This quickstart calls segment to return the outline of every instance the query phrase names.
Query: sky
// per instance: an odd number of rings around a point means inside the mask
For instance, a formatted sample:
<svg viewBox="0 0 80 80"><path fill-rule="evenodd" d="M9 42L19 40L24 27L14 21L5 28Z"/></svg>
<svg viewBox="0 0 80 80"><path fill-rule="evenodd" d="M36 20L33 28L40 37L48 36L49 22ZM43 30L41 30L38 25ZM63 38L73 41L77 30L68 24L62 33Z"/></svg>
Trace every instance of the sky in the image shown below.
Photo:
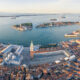
<svg viewBox="0 0 80 80"><path fill-rule="evenodd" d="M0 12L10 12L13 13L11 12L18 13L80 13L80 0L0 0Z"/></svg>

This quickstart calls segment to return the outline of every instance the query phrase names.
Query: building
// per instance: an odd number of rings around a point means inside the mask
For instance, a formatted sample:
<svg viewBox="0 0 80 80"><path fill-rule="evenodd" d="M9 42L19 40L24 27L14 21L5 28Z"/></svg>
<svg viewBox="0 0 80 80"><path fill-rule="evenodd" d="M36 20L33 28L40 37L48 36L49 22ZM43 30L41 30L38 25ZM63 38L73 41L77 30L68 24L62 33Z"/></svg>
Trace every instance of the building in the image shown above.
<svg viewBox="0 0 80 80"><path fill-rule="evenodd" d="M13 47L13 45L8 45L7 47L0 51L0 53L5 53L5 54L9 52L10 52Z"/></svg>
<svg viewBox="0 0 80 80"><path fill-rule="evenodd" d="M16 53L19 55L21 55L21 54L23 50L23 46L17 46L17 48L15 52Z"/></svg>
<svg viewBox="0 0 80 80"><path fill-rule="evenodd" d="M0 65L6 64L10 64L13 65L11 64L16 65L20 65L23 58L23 56L21 54L24 48L23 46L15 45L7 45L7 47L0 51L0 54L1 52L4 57L2 57L4 58L0 57Z"/></svg>

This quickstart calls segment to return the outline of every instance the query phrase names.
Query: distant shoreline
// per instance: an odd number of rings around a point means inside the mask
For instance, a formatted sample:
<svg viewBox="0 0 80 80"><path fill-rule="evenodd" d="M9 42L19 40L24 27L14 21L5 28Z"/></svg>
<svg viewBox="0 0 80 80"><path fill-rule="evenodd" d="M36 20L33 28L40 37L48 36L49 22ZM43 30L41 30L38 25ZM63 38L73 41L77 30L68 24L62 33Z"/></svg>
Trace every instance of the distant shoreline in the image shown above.
<svg viewBox="0 0 80 80"><path fill-rule="evenodd" d="M51 27L55 27L60 26L58 27L63 26L72 25L76 24L80 25L80 22L51 22L49 23L44 23L37 26L35 27L38 28L42 28Z"/></svg>

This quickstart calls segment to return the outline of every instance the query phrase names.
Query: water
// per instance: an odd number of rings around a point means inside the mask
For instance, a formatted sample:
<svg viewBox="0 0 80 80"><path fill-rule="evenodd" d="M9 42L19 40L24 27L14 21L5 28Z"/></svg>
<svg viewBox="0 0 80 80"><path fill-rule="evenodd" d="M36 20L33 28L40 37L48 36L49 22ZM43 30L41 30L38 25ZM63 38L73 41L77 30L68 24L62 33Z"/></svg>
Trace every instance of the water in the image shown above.
<svg viewBox="0 0 80 80"><path fill-rule="evenodd" d="M80 29L80 25L64 26L59 27L47 28L41 28L39 29L35 28L36 26L42 23L50 22L50 18L51 19L57 18L59 22L60 21L80 21L79 15L73 14L74 15L68 14L64 16L68 17L64 19L61 19L61 16L63 15L45 15L33 16L29 16L19 17L15 19L11 19L10 17L6 17L2 18L0 16L0 42L8 44L9 43L14 44L18 44L26 46L29 46L31 41L32 40L35 45L39 44L43 45L51 43L57 43L61 41L66 41L72 39L70 38L65 38L64 35L65 33L69 33L75 30L76 30ZM16 24L25 23L25 22L29 22L33 23L33 29L30 31L26 31L22 32L14 30L12 27L12 26Z"/></svg>

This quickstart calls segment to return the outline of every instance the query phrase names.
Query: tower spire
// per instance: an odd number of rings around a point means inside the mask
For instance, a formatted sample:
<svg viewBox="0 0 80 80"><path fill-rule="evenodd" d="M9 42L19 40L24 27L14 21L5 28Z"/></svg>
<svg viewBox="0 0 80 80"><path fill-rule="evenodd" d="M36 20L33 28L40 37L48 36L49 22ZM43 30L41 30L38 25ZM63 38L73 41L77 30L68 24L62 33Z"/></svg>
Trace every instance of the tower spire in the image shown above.
<svg viewBox="0 0 80 80"><path fill-rule="evenodd" d="M30 57L33 58L34 56L34 48L33 41L31 41L30 48Z"/></svg>

